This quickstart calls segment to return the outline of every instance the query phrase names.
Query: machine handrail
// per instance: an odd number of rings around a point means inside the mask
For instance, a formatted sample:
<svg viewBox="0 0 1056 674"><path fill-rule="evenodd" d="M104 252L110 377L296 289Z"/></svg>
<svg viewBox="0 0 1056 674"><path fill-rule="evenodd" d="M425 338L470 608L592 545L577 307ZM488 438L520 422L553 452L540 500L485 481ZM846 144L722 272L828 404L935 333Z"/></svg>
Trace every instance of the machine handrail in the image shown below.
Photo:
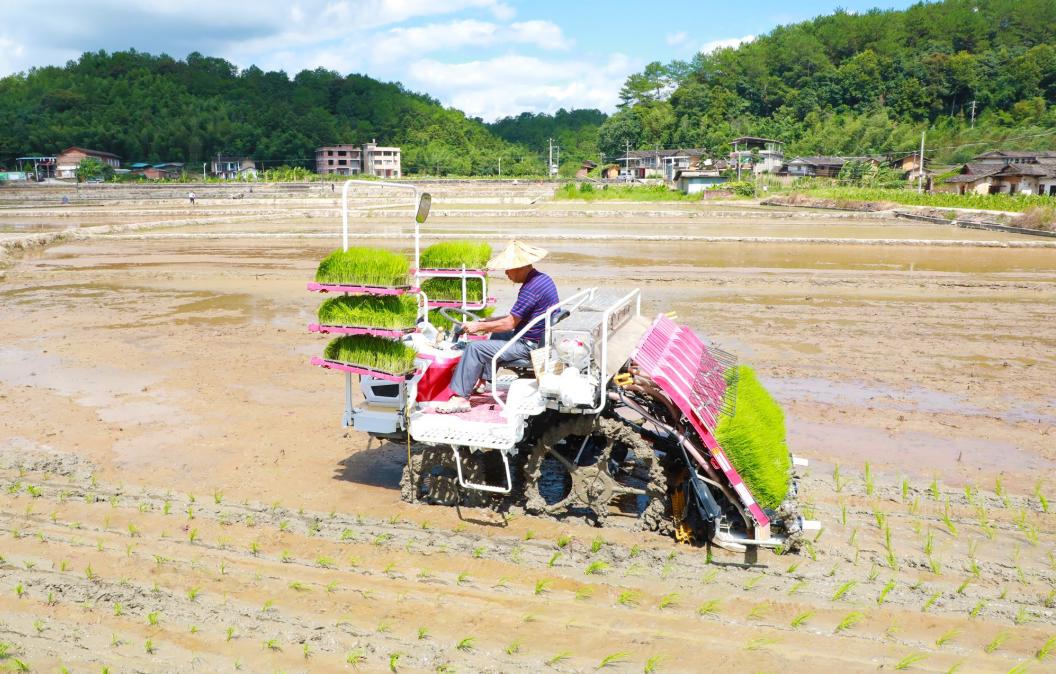
<svg viewBox="0 0 1056 674"><path fill-rule="evenodd" d="M590 411L594 413L599 413L604 409L606 396L606 388L604 378L607 371L608 345L608 331L611 314L616 310L623 307L631 298L637 296L636 307L636 316L641 316L641 290L637 288L612 304L603 312L602 319L601 350L601 361L598 374L598 381L599 401L597 406Z"/></svg>
<svg viewBox="0 0 1056 674"><path fill-rule="evenodd" d="M505 409L506 405L498 395L496 383L497 375L497 363L500 356L514 343L520 340L526 332L540 321L546 319L546 330L544 336L544 346L549 347L550 319L551 315L558 309L577 300L576 308L596 295L597 287L592 287L575 294L567 299L552 306L544 312L530 321L505 344L496 353L492 358L491 367L492 397L499 404L501 409Z"/></svg>

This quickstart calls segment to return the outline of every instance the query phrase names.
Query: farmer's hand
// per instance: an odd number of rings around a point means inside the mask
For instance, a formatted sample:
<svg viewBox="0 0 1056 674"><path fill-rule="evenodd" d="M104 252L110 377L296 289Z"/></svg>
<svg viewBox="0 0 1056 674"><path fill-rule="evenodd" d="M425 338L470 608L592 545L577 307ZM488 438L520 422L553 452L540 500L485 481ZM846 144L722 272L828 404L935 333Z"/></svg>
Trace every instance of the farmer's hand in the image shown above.
<svg viewBox="0 0 1056 674"><path fill-rule="evenodd" d="M477 334L481 328L481 324L477 321L468 321L462 324L463 330L466 334Z"/></svg>

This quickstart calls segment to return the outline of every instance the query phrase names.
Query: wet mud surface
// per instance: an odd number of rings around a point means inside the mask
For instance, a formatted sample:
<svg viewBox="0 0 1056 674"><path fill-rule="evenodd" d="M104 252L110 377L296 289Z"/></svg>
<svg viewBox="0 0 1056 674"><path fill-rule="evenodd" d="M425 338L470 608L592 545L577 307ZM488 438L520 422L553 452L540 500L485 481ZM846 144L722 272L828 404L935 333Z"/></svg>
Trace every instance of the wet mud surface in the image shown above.
<svg viewBox="0 0 1056 674"><path fill-rule="evenodd" d="M36 671L119 671L351 671L361 655L363 671L400 671L591 672L611 655L611 671L642 671L652 657L659 671L699 672L702 660L731 671L875 671L920 653L915 670L1006 672L1019 664L1044 672L1056 661L1038 653L1056 632L1053 496L1056 455L1056 250L552 241L546 265L565 295L591 285L643 290L645 312L669 311L756 369L785 408L792 451L813 461L801 485L802 500L826 529L804 551L787 556L763 553L752 567L737 556L684 546L624 526L597 530L584 522L403 504L397 489L405 448L341 429L341 378L306 364L326 340L305 331L319 300L304 290L318 260L339 243L334 239L109 239L103 236L28 253L7 270L0 294L0 643ZM466 221L435 226L472 237L483 231L496 247L525 224ZM492 292L508 307L514 287L496 279ZM651 233L650 221L620 219L621 226Z"/></svg>

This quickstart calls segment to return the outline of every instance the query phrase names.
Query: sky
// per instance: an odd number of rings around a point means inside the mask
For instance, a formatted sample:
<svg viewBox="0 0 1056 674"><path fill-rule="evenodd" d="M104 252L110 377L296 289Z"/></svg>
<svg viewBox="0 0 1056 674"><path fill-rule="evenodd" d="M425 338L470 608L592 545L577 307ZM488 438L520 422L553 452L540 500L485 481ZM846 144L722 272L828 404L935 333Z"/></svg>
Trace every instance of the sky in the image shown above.
<svg viewBox="0 0 1056 674"><path fill-rule="evenodd" d="M552 113L561 108L597 108L612 113L625 78L649 62L691 58L696 53L748 41L781 25L844 9L848 12L907 7L916 0L666 0L659 2L619 0L187 0L45 0L31 2L0 0L0 77L47 65L62 65L86 51L130 49L182 58L193 51L226 59L242 69L253 64L265 70L283 70L291 76L304 69L325 68L344 74L355 72L386 81L395 81L486 121L527 111Z"/></svg>

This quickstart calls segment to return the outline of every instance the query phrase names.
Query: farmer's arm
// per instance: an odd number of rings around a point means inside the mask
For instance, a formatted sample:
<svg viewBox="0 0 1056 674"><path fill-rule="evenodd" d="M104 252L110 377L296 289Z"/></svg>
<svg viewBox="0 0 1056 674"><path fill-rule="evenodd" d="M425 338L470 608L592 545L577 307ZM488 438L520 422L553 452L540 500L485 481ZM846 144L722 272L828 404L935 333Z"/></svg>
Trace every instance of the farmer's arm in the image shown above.
<svg viewBox="0 0 1056 674"><path fill-rule="evenodd" d="M520 319L511 314L503 316L464 323L465 330L471 334L486 334L512 331L519 325Z"/></svg>

